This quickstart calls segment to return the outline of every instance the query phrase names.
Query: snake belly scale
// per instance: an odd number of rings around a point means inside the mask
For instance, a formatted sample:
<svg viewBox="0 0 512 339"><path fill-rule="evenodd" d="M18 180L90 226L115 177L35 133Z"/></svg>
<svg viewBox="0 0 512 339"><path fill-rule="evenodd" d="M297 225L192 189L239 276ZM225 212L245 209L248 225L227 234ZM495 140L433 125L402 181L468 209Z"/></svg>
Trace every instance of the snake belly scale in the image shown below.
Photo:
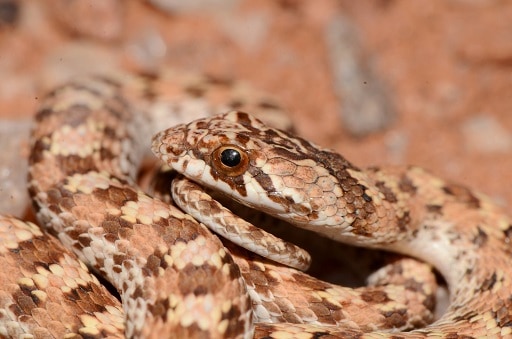
<svg viewBox="0 0 512 339"><path fill-rule="evenodd" d="M374 286L353 290L323 282L295 269L274 263L230 244L223 243L189 215L142 192L135 183L136 172L151 130L150 115L161 113L163 106L183 112L190 106L206 109L201 100L220 86L225 93L230 84L205 80L200 86L187 84L181 92L163 85L163 79L130 77L89 77L61 86L46 97L36 118L30 160L29 187L43 232L32 224L2 216L0 253L4 262L0 311L0 335L5 337L68 338L137 337L154 338L211 337L315 337L332 334L339 337L386 336L385 330L405 330L426 324L431 318L433 284L428 266L405 259L383 270L398 276L383 279ZM416 169L387 172L379 170L360 171L332 153L329 158L352 179L347 183L359 187L339 199L339 205L346 203L347 218L336 218L333 224L314 223L323 213L304 214L304 206L287 206L303 213L291 219L300 228L308 223L328 236L344 241L352 238L361 245L387 248L425 258L433 250L418 244L425 237L440 245L432 263L447 277L453 297L448 314L433 325L409 335L450 337L457 333L474 333L482 335L507 334L510 309L507 257L508 219L483 199L458 186L451 186ZM320 154L326 153L303 140L267 127L260 122L242 113L230 114L189 124L189 136L197 132L213 140L216 133L232 129L236 132L251 130L251 141L266 133L274 143L282 136L288 150L309 148ZM223 190L244 203L243 188L217 185L225 177L195 178L186 170L193 167L194 158L183 161L183 154L169 146L171 136L184 131L182 126L160 134L154 140L153 147L172 167L204 185ZM287 219L281 210L275 211L276 202L291 204L290 199L273 195L272 204L262 199L256 209ZM177 92L190 94L188 102L177 108L176 102L158 101L163 87L175 97ZM396 229L387 230L375 213L384 220L397 221L398 238L377 239L376 228L389 235ZM119 294L120 302L110 294L75 256L110 283ZM180 179L174 186L175 195L185 196L197 191L194 183ZM482 265L490 259L488 248L493 248L492 256L496 263L485 270ZM291 167L286 163L268 166L274 172ZM281 151L281 156L291 155L290 162L303 162L292 152ZM181 139L174 147L188 147L189 139ZM201 152L218 150L207 148L193 151L195 157L201 158ZM245 108L238 97L230 101L239 108ZM244 177L254 163L249 163L249 167L236 174ZM444 256L455 258L449 264L440 262ZM364 211L355 207L354 200L364 204ZM471 225L459 233L461 222ZM172 153L180 153L179 160L169 158ZM260 197L269 196L269 192L257 191ZM350 232L344 233L337 229L341 225ZM172 76L168 83L181 82ZM309 163L312 167L317 158L311 157ZM415 203L409 205L402 204L408 199ZM409 252L410 247L422 249Z"/></svg>

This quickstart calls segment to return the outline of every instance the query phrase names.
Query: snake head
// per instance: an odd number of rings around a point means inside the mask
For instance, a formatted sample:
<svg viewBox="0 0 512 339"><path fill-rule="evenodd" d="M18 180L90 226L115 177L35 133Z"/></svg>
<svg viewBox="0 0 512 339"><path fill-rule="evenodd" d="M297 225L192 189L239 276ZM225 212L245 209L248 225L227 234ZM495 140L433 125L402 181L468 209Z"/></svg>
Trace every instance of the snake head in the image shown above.
<svg viewBox="0 0 512 339"><path fill-rule="evenodd" d="M255 118L244 112L233 111L217 116L196 120L190 123L176 126L159 133L153 139L152 151L173 169L199 184L220 192L247 206L263 211L273 216L298 224L310 224L316 222L325 226L332 224L342 224L345 216L337 214L343 201L340 197L347 192L346 186L352 190L357 187L355 180L351 182L348 173L344 182L345 188L337 181L333 168L339 173L353 167L346 160L307 141L283 131L268 127Z"/></svg>

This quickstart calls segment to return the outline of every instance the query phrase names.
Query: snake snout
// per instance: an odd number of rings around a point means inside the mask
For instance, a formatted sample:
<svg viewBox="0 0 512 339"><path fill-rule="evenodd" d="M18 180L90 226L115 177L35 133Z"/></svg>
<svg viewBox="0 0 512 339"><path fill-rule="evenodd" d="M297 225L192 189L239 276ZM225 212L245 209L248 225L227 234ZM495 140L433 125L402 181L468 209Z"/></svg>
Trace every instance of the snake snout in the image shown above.
<svg viewBox="0 0 512 339"><path fill-rule="evenodd" d="M185 142L186 136L184 128L180 128L180 126L176 126L158 133L153 137L152 144L152 150L155 155L163 160L168 163L169 163L184 155L188 150L187 143Z"/></svg>

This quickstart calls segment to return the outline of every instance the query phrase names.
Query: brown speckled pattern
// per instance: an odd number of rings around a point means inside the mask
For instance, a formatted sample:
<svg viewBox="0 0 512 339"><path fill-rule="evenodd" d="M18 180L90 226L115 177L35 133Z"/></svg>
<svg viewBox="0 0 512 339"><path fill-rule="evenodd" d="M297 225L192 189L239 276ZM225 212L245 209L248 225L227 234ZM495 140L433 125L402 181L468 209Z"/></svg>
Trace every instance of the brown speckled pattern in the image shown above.
<svg viewBox="0 0 512 339"><path fill-rule="evenodd" d="M36 119L37 125L32 135L33 145L30 161L31 168L29 182L38 217L45 229L57 236L63 244L112 284L120 294L124 313L125 333L127 337L152 337L159 338L163 336L188 337L192 335L218 337L247 337L250 330L250 306L245 287L238 268L219 240L204 227L174 207L154 199L137 189L129 175L140 160L141 153L137 149L137 110L141 108L121 95L117 84L93 78L57 89L49 95Z"/></svg>
<svg viewBox="0 0 512 339"><path fill-rule="evenodd" d="M317 232L338 241L394 251L416 257L432 264L446 278L450 291L450 306L440 319L424 328L405 333L364 332L356 329L334 329L296 325L262 326L256 328L256 337L285 338L303 333L303 338L336 336L354 338L415 338L432 337L436 338L512 337L512 273L510 243L511 219L485 197L458 185L447 183L419 168L359 169L337 154L282 131L270 128L246 113L233 111L216 117L203 119L171 128L156 135L153 142L153 151L171 167L192 180L213 189L222 191L243 204L286 220L297 226ZM217 150L227 148L240 152L240 164L220 165L215 156ZM372 303L386 302L390 295L379 292L364 292L361 298ZM389 321L399 325L406 317L397 310L387 313ZM366 317L366 309L362 309L360 313ZM307 279L302 278L303 284L308 285Z"/></svg>
<svg viewBox="0 0 512 339"><path fill-rule="evenodd" d="M45 337L180 337L252 337L252 333L267 328L261 321L344 326L359 331L385 327L406 329L429 321L435 284L429 267L425 265L413 290L398 280L398 287L385 283L357 292L320 281L294 269L275 264L231 245L228 250L203 226L176 208L151 197L139 190L133 180L145 146L150 143L146 132L151 121L148 116L158 117L164 107L177 116L187 111L186 93L193 96L194 105L204 99L207 114L215 110L218 93L224 91L237 98L236 106L243 106L245 93L232 84L203 77L173 77L173 73L161 78L123 76L84 78L58 88L46 97L36 118L30 158L29 188L42 229L6 216L0 224L2 251L2 275L11 282L5 282L0 311L0 335ZM97 283L75 256L108 281L119 294L121 303ZM256 99L247 107L259 106L261 115L285 127L273 116L278 106L260 104L265 99ZM419 272L416 266L412 269L402 262L396 262L390 272ZM259 323L252 327L251 311ZM45 281L54 275L58 276L49 284ZM186 89L195 82L195 90ZM362 317L361 308L367 309Z"/></svg>
<svg viewBox="0 0 512 339"><path fill-rule="evenodd" d="M15 338L21 337L25 333L30 333L39 338L62 338L66 335L84 336L90 338L123 338L124 318L120 302L112 296L74 255L62 246L55 238L44 233L35 225L12 218L0 216L0 251L2 259L2 273L0 277L0 285L3 289L0 293L0 334L6 337Z"/></svg>

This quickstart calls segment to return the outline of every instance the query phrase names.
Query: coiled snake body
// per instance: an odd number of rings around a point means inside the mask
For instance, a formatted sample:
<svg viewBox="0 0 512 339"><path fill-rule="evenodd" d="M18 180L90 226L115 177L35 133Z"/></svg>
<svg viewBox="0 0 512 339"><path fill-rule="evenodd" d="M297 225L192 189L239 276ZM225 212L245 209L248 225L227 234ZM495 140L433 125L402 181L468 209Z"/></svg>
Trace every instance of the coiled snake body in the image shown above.
<svg viewBox="0 0 512 339"><path fill-rule="evenodd" d="M296 270L247 253L232 245L222 243L191 216L142 192L133 181L146 143L147 112L155 109L156 88L131 81L91 77L65 85L48 94L37 116L30 159L29 187L38 217L46 234L34 225L9 217L0 217L0 252L3 262L0 297L0 334L4 337L62 338L141 337L315 337L334 335L341 337L375 337L409 337L510 336L512 307L509 238L512 228L509 219L483 198L459 186L450 185L416 168L360 171L338 155L280 131L269 128L243 112L202 119L158 134L153 141L153 150L174 169L201 184L223 192L245 204L337 240L409 254L431 262L447 279L452 297L448 313L432 325L410 333L371 332L379 328L403 330L429 322L432 293L427 267L405 259L386 270L399 273L396 278L383 278L379 285L353 291L320 281ZM181 205L186 193L197 192L189 203L212 207L210 200L201 200L193 183L177 177L172 192ZM194 105L217 85L210 81L209 86L185 89ZM75 256L112 284L122 302L111 295ZM240 108L240 100L231 101ZM167 105L176 110L176 103Z"/></svg>
<svg viewBox="0 0 512 339"><path fill-rule="evenodd" d="M233 112L221 116L197 121L172 128L157 135L153 143L153 149L166 163L192 180L225 193L242 203L288 221L299 227L309 229L336 240L370 247L387 249L420 258L433 264L444 276L450 288L451 304L443 317L427 328L406 334L392 334L393 338L412 337L512 337L512 275L510 246L512 227L510 219L485 198L457 185L446 183L418 168L378 169L359 170L339 155L284 132L270 128L245 113ZM368 334L363 337L380 337L384 334Z"/></svg>

